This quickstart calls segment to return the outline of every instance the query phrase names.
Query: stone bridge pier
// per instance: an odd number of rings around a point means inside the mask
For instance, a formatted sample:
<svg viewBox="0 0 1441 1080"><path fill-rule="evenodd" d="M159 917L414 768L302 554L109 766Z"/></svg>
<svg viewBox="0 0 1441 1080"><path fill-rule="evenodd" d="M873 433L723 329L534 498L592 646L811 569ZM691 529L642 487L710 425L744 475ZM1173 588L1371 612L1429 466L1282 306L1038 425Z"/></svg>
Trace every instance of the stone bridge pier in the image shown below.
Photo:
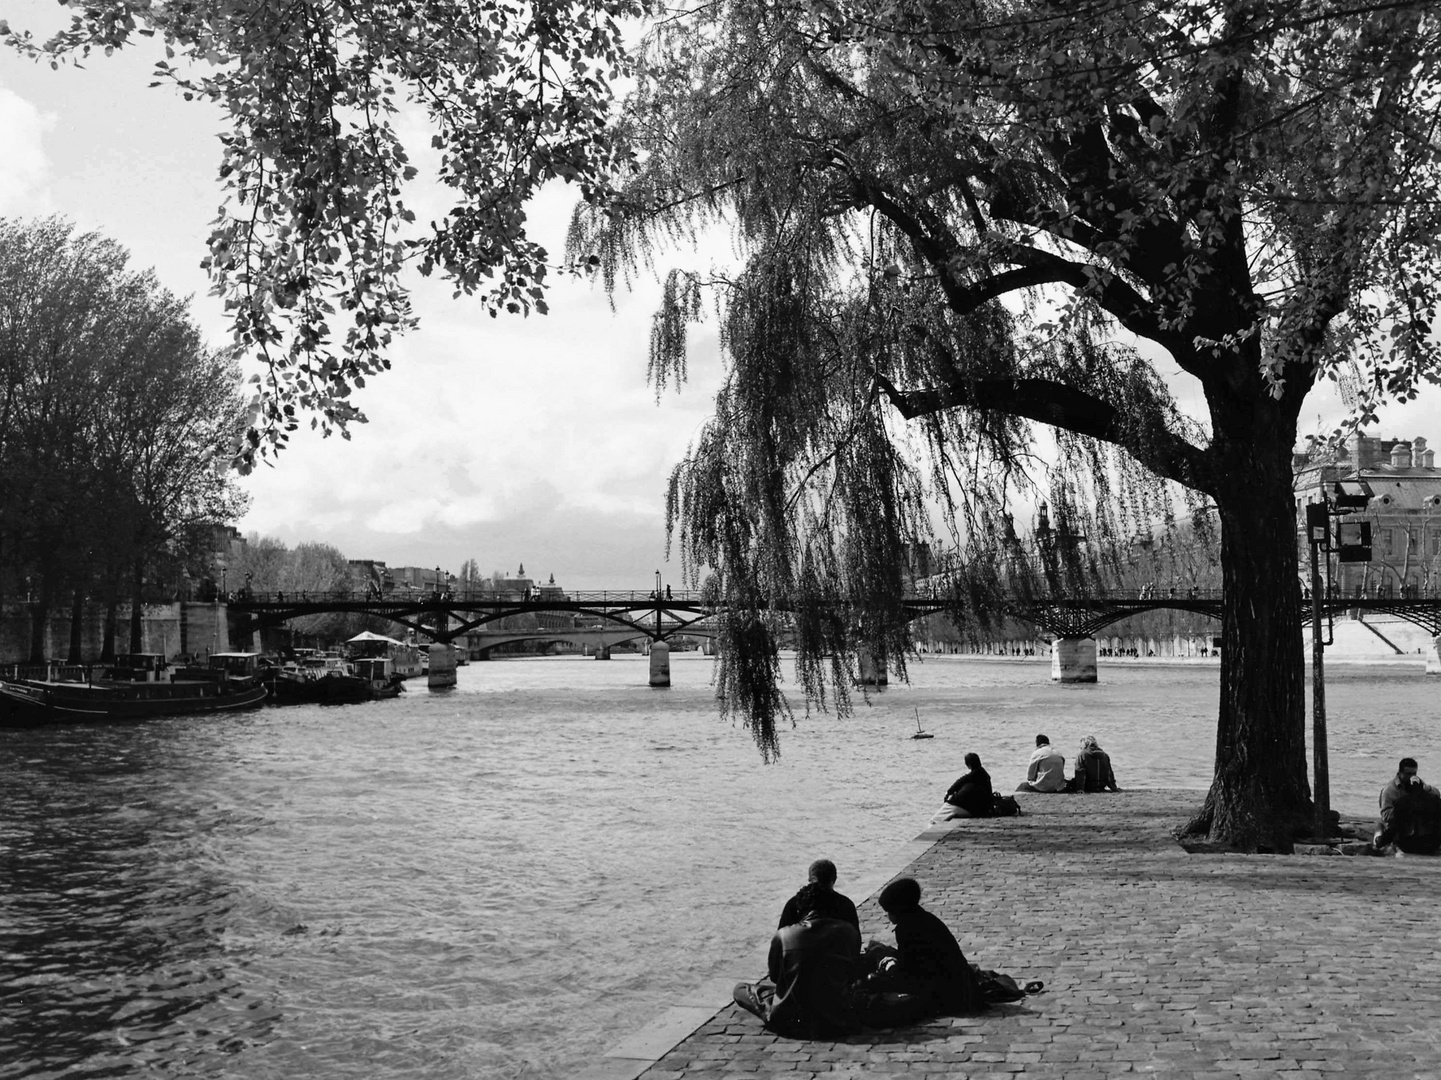
<svg viewBox="0 0 1441 1080"><path fill-rule="evenodd" d="M1097 643L1095 637L1077 637L1057 635L1052 641L1051 660L1051 677L1053 681L1065 683L1097 683Z"/></svg>
<svg viewBox="0 0 1441 1080"><path fill-rule="evenodd" d="M671 686L670 663L670 646L664 641L655 641L650 645L649 666L649 685L653 687L667 687Z"/></svg>

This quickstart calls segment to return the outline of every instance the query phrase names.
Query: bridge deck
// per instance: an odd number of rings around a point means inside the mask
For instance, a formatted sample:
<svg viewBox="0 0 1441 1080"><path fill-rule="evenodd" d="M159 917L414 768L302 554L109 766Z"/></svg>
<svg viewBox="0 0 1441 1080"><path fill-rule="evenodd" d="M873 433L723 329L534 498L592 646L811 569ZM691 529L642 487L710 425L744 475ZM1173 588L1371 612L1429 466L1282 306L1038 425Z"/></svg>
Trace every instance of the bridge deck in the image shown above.
<svg viewBox="0 0 1441 1080"><path fill-rule="evenodd" d="M229 611L256 625L273 625L307 615L343 612L378 616L434 636L436 624L443 616L445 641L512 615L562 613L632 628L657 639L671 636L726 612L725 605L709 602L703 592L669 592L658 597L654 591L618 590L566 592L542 590L531 594L458 593L376 594L370 593L245 593L229 598ZM1224 601L1218 590L1188 590L1160 595L1148 590L1085 596L1018 597L1003 600L991 615L1005 615L1031 623L1049 633L1065 637L1093 637L1106 626L1132 616L1162 609L1181 610L1220 620ZM1441 634L1441 597L1326 597L1320 604L1328 619L1351 614L1386 614L1414 623L1434 635ZM938 595L917 595L903 600L911 619L956 610L956 600ZM780 601L772 609L783 614L789 607Z"/></svg>

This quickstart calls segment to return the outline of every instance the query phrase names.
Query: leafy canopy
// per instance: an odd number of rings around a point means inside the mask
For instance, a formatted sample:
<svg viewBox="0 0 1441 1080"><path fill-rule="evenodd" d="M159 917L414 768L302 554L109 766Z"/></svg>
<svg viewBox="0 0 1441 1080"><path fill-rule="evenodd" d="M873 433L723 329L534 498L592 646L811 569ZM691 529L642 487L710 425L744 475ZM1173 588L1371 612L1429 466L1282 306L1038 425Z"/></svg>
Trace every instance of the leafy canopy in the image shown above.
<svg viewBox="0 0 1441 1080"><path fill-rule="evenodd" d="M64 220L19 221L0 217L0 543L0 575L30 579L43 599L66 589L114 598L144 568L165 553L183 555L184 541L196 527L235 519L244 511L244 498L227 476L224 464L245 423L239 371L231 353L207 350L184 302L160 287L151 273L131 270L125 249L97 234L79 234Z"/></svg>
<svg viewBox="0 0 1441 1080"><path fill-rule="evenodd" d="M545 312L546 251L527 237L525 203L543 183L555 179L576 182L587 196L618 161L606 126L614 76L622 61L619 20L639 14L644 0L368 0L347 4L264 0L89 0L75 4L72 26L43 42L0 21L0 38L27 54L57 64L124 47L138 35L158 37L166 48L156 79L220 106L229 119L217 168L225 199L209 237L206 265L226 308L237 345L265 362L264 376L237 463L246 472L264 450L281 448L304 414L328 432L364 418L351 393L389 365L385 351L415 321L404 280L406 267L445 274L462 294L480 294L491 312ZM421 178L400 135L410 113L421 115L439 164L434 178L454 203L441 220L418 221L406 193Z"/></svg>
<svg viewBox="0 0 1441 1080"><path fill-rule="evenodd" d="M710 423L673 479L671 509L689 565L713 567L737 618L721 689L749 715L768 754L785 704L774 692L775 596L806 612L797 628L802 688L817 701L825 672L844 695L846 650L859 639L895 658L905 646L902 569L907 542L927 537L930 501L939 498L981 577L1003 578L1015 544L1005 511L1034 448L1033 424L1048 426L1057 441L1049 497L1065 530L1118 540L1173 512L1162 478L1219 507L1231 595L1258 586L1281 598L1296 592L1289 462L1302 402L1320 377L1342 378L1363 423L1385 397L1411 397L1440 373L1433 329L1438 288L1438 19L1433 5L1211 0L1061 4L1023 0L731 0L678 11L648 37L620 133L638 167L608 202L580 207L570 241L574 257L596 256L607 284L656 259L666 243L729 227L742 265L672 269L652 340L652 373L660 382L685 376L687 326L718 308L729 372ZM1268 608L1266 629L1237 604L1234 625L1290 640L1296 605ZM1178 369L1200 385L1207 415L1185 417L1169 392ZM1245 520L1263 557L1234 542Z"/></svg>

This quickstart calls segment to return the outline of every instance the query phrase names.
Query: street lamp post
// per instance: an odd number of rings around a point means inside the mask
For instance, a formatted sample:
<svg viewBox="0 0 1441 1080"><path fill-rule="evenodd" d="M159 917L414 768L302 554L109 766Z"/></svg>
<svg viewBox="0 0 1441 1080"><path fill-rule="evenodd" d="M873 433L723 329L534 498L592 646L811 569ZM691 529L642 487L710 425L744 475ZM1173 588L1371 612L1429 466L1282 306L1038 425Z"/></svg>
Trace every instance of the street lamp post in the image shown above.
<svg viewBox="0 0 1441 1080"><path fill-rule="evenodd" d="M1330 534L1330 503L1323 490L1322 502L1306 506L1309 550L1312 610L1313 710L1313 805L1315 813L1315 829L1318 840L1324 840L1329 831L1329 778L1323 668L1324 649L1321 632L1323 600L1319 560L1323 552L1328 556L1331 549Z"/></svg>
<svg viewBox="0 0 1441 1080"><path fill-rule="evenodd" d="M1324 841L1330 832L1329 774L1323 667L1324 644L1321 631L1324 594L1321 583L1320 560L1335 551L1340 562L1369 560L1369 526L1362 526L1361 542L1351 544L1341 541L1333 546L1331 517L1357 513L1365 509L1371 499L1371 489L1363 481L1335 481L1335 498L1333 503L1324 485L1321 490L1321 501L1306 506L1307 529L1311 566L1313 678L1313 801L1317 839Z"/></svg>

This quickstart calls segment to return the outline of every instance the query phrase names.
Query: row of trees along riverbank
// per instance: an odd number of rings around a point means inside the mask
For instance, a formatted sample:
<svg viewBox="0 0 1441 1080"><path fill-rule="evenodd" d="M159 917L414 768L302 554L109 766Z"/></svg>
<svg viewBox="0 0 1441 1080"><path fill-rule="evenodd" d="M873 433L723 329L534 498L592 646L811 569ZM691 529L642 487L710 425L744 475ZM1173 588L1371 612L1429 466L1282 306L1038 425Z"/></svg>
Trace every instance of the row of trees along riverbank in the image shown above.
<svg viewBox="0 0 1441 1080"><path fill-rule="evenodd" d="M0 599L26 599L32 612L31 660L43 660L46 621L55 609L69 607L75 615L71 652L78 651L79 613L88 596L109 608L103 650L107 658L116 652L116 614L123 600L132 614L126 648L139 649L141 606L147 583L206 575L214 552L216 526L239 518L244 500L224 469L245 428L246 411L234 356L207 348L183 301L163 289L150 273L130 270L125 249L95 234L80 235L62 220L24 221L0 219Z"/></svg>

